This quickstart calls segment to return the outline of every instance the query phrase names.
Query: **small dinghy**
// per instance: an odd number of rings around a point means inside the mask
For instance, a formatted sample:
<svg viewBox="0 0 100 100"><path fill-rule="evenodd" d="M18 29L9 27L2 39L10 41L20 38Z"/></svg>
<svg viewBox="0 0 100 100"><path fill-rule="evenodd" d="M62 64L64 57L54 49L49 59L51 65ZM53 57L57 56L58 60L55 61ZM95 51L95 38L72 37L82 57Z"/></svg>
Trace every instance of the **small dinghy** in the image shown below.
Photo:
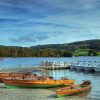
<svg viewBox="0 0 100 100"><path fill-rule="evenodd" d="M79 84L74 84L70 86L65 87L57 89L56 92L57 96L60 97L71 95L77 94L80 93L89 91L91 88L91 82L89 81L84 81L83 83Z"/></svg>

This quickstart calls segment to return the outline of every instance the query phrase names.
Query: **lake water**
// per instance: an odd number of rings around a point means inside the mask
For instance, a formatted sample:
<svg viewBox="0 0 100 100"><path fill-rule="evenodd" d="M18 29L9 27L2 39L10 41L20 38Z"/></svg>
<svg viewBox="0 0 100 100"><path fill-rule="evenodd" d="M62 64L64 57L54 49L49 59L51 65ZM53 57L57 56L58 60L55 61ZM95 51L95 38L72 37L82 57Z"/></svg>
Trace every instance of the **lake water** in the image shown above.
<svg viewBox="0 0 100 100"><path fill-rule="evenodd" d="M0 67L4 68L5 67L22 67L20 66L25 67L29 67L36 66L34 67L38 66L36 67L40 66L40 62L43 61L51 61L49 62L55 61L60 62L58 61L64 62L68 62L69 63L73 61L82 61L80 60L85 61L90 61L94 62L95 61L99 62L100 61L100 57L70 57L62 58L64 57L60 58L55 58L57 57L53 58L51 57L47 58L44 58L46 57L42 58L38 57L39 58L35 57L37 58L33 57L35 58L28 57L30 58L26 58L22 57L24 58L4 58L4 60L0 60Z"/></svg>
<svg viewBox="0 0 100 100"><path fill-rule="evenodd" d="M54 77L55 79L59 79L61 77L65 76L71 79L75 79L76 81L76 83L80 83L83 80L91 80L92 84L92 89L87 96L87 98L91 98L100 99L100 86L99 88L100 84L100 73L89 73L79 72L68 70L57 70L51 71L49 70L45 72L45 73ZM32 67L30 66L40 67L40 62L43 61L55 61L59 62L57 61L67 62L69 63L73 61L83 60L86 61L93 61L93 62L95 61L100 62L100 57L71 57L67 58L67 57L65 58L4 58L4 60L0 60L0 68L16 67L21 67L19 66L26 67Z"/></svg>

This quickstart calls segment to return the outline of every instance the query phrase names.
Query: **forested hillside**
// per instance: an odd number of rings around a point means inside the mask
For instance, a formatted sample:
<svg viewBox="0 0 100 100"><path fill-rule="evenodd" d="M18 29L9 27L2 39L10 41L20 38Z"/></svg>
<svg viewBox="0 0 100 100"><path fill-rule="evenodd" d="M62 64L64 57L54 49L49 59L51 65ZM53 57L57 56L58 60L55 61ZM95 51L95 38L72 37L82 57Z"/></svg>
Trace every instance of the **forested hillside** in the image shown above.
<svg viewBox="0 0 100 100"><path fill-rule="evenodd" d="M40 45L28 47L24 47L10 46L2 46L1 44L0 49L0 57L64 57L79 56L100 56L100 40L85 40L87 41L82 41L70 43L66 44L68 43L62 44L56 44Z"/></svg>

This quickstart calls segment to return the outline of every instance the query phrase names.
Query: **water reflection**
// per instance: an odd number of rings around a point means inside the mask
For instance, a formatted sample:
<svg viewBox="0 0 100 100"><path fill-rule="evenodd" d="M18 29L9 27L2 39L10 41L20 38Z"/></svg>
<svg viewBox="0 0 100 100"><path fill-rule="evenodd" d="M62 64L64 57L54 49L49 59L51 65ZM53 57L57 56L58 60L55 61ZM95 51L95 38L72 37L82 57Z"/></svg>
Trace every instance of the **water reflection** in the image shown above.
<svg viewBox="0 0 100 100"><path fill-rule="evenodd" d="M68 77L70 79L75 79L76 80L75 84L76 83L80 84L82 81L83 80L91 80L92 84L92 89L91 90L84 93L79 94L76 96L81 96L79 97L86 96L88 98L98 98L96 99L100 98L100 93L99 95L100 91L100 88L98 88L100 85L100 73L86 73L73 71L67 70L45 70L47 76L48 75L52 76L56 79L59 79L61 77Z"/></svg>

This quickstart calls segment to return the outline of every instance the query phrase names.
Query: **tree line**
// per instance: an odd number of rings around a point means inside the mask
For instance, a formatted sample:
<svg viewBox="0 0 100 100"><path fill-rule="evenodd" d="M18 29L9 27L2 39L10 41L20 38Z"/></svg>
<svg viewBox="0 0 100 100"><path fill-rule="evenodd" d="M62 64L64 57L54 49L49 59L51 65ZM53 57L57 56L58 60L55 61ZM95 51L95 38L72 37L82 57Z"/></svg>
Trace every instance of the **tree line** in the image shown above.
<svg viewBox="0 0 100 100"><path fill-rule="evenodd" d="M38 49L37 51L37 49L22 47L12 47L0 46L0 57L71 57L72 56L72 52L67 50L62 50L50 49L46 49L42 50Z"/></svg>
<svg viewBox="0 0 100 100"><path fill-rule="evenodd" d="M0 57L65 57L80 56L100 56L100 40L86 40L88 41L83 41L77 42L66 44L54 44L46 45L42 45L27 47L9 46L2 46L1 44L0 49Z"/></svg>

